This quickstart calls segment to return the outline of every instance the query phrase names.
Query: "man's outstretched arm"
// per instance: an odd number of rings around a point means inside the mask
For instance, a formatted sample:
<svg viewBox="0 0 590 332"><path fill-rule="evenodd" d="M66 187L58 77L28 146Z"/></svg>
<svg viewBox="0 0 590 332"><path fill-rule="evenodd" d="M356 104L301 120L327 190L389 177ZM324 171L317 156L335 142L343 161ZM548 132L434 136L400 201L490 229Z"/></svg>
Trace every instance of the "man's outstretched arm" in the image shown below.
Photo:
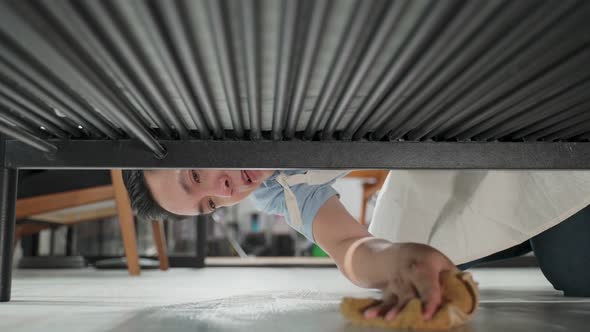
<svg viewBox="0 0 590 332"><path fill-rule="evenodd" d="M401 243L395 244L385 240L373 237L367 230L365 226L359 224L348 212L335 195L323 205L316 216L313 225L313 234L316 241L335 261L338 267L344 275L356 285L367 288L378 288L383 290L385 303L381 307L377 307L367 311L366 316L375 316L382 312L387 311L386 318L393 318L411 298L420 297L424 304L424 317L430 319L442 302L439 273L446 270L456 270L454 264L445 256L433 248L425 245L410 243Z"/></svg>

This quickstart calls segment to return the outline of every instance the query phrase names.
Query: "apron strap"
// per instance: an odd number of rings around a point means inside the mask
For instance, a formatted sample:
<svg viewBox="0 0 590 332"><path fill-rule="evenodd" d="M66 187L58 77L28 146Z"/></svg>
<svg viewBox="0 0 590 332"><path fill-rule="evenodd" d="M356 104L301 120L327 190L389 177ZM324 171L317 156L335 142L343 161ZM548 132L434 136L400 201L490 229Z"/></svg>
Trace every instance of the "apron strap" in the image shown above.
<svg viewBox="0 0 590 332"><path fill-rule="evenodd" d="M283 187L285 197L285 201L287 209L291 222L292 226L299 230L300 230L303 225L301 215L296 198L289 185L287 176L284 172L280 172L276 179L279 184Z"/></svg>
<svg viewBox="0 0 590 332"><path fill-rule="evenodd" d="M318 185L327 183L337 178L348 171L310 171L301 174L287 175L281 171L275 180L282 186L284 190L286 206L290 217L292 226L300 230L303 225L303 221L301 215L301 211L299 208L295 195L290 187L299 184L305 183L311 185Z"/></svg>

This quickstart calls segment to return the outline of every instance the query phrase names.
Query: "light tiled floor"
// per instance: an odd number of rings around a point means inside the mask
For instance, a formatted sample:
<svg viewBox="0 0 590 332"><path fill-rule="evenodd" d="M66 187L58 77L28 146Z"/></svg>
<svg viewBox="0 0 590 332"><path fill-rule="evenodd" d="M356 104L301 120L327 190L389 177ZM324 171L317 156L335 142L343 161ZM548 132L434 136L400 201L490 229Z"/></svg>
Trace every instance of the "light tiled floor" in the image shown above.
<svg viewBox="0 0 590 332"><path fill-rule="evenodd" d="M359 331L364 330L350 325L338 314L339 299L345 295L361 296L378 294L352 286L335 268L206 268L200 270L174 269L167 272L146 271L138 278L128 277L125 271L65 270L26 270L16 271L13 283L13 301L0 304L0 331L61 331L250 331ZM565 298L552 288L537 269L482 269L472 271L482 290L482 304L474 320L460 331L580 331L588 329L586 322L590 317L590 299Z"/></svg>

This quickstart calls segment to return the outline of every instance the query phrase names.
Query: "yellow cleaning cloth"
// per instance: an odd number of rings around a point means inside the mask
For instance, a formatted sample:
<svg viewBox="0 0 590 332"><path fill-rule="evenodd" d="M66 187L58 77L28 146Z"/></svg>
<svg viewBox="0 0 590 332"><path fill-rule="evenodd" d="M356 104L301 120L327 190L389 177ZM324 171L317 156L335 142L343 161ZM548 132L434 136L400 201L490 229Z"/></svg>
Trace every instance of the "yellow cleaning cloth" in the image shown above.
<svg viewBox="0 0 590 332"><path fill-rule="evenodd" d="M449 329L463 324L472 316L476 309L479 301L479 290L470 273L463 272L459 273L445 272L441 273L443 300L441 307L430 320L424 320L422 314L422 304L420 299L416 298L409 301L402 311L397 315L395 319L388 321L381 317L369 319L365 318L363 313L366 308L379 304L381 301L371 298L358 299L354 298L343 298L340 308L342 314L354 324L371 327L394 328L427 329Z"/></svg>

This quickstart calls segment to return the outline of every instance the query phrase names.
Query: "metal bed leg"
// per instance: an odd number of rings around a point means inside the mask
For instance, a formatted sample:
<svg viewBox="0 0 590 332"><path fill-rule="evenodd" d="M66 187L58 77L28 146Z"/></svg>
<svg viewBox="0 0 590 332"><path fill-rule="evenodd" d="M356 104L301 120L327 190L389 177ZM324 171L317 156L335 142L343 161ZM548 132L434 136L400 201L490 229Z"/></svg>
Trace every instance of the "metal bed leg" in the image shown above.
<svg viewBox="0 0 590 332"><path fill-rule="evenodd" d="M13 245L15 238L15 210L17 190L17 170L1 167L0 170L0 302L6 302L10 300L11 290L12 267ZM3 140L0 140L0 143L3 150Z"/></svg>

